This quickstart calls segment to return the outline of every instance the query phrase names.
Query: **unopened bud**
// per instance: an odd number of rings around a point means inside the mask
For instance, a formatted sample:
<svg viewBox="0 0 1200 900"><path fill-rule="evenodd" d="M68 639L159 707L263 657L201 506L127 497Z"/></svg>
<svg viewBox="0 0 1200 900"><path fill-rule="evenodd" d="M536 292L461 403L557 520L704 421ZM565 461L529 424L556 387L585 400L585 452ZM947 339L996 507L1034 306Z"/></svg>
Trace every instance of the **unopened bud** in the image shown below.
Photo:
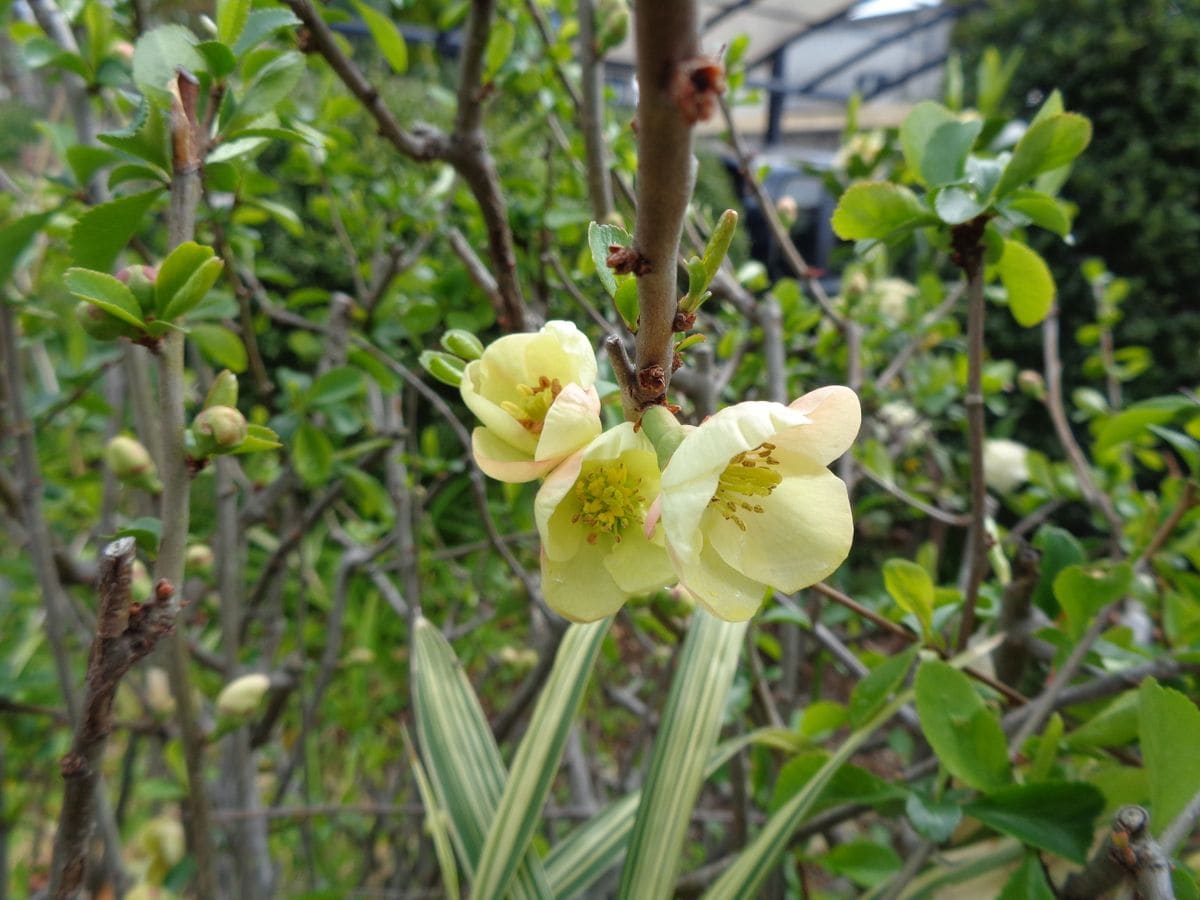
<svg viewBox="0 0 1200 900"><path fill-rule="evenodd" d="M478 337L472 333L463 329L451 329L444 333L440 340L442 347L448 352L468 361L481 358L484 348Z"/></svg>
<svg viewBox="0 0 1200 900"><path fill-rule="evenodd" d="M192 429L199 452L203 456L232 452L246 439L248 430L246 420L240 411L230 406L218 405L203 409L193 420Z"/></svg>
<svg viewBox="0 0 1200 900"><path fill-rule="evenodd" d="M238 383L236 375L230 369L224 369L216 376L206 395L204 402L204 408L220 406L236 407L238 396Z"/></svg>
<svg viewBox="0 0 1200 900"><path fill-rule="evenodd" d="M188 573L206 577L211 574L215 557L212 548L205 544L194 544L187 547L185 558L185 566Z"/></svg>
<svg viewBox="0 0 1200 900"><path fill-rule="evenodd" d="M141 332L137 327L114 316L99 307L82 300L75 308L75 317L86 333L97 340L106 341L115 340L122 337L133 338L140 336Z"/></svg>
<svg viewBox="0 0 1200 900"><path fill-rule="evenodd" d="M1044 398L1045 394L1045 384L1043 376L1038 371L1026 369L1020 372L1017 380L1019 388L1026 395L1040 400Z"/></svg>
<svg viewBox="0 0 1200 900"><path fill-rule="evenodd" d="M105 451L105 460L110 469L119 480L156 494L161 491L161 484L158 479L154 462L145 447L135 439L127 436L115 436L108 444Z"/></svg>
<svg viewBox="0 0 1200 900"><path fill-rule="evenodd" d="M419 359L421 365L432 376L443 383L456 388L460 386L465 369L465 362L457 357L443 352L426 350L421 353Z"/></svg>
<svg viewBox="0 0 1200 900"><path fill-rule="evenodd" d="M270 687L270 678L264 673L253 673L239 677L225 686L217 697L216 706L220 714L232 717L245 717L255 711Z"/></svg>
<svg viewBox="0 0 1200 900"><path fill-rule="evenodd" d="M127 285L136 299L143 314L148 312L152 313L156 310L155 297L155 281L157 274L155 269L140 265L133 265L127 267L119 272L116 277Z"/></svg>

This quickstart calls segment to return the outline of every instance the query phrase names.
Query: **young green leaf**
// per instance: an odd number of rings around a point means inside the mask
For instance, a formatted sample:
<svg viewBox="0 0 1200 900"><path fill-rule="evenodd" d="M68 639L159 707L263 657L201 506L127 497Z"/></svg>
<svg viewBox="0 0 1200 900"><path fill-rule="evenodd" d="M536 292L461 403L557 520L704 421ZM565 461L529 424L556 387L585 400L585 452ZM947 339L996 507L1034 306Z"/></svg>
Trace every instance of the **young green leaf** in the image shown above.
<svg viewBox="0 0 1200 900"><path fill-rule="evenodd" d="M71 292L82 299L99 307L122 321L144 330L147 324L142 319L143 313L134 295L127 286L111 275L87 269L73 268L67 270L63 277L63 283Z"/></svg>
<svg viewBox="0 0 1200 900"><path fill-rule="evenodd" d="M1086 630L1095 614L1104 607L1125 595L1128 591L1132 582L1132 567L1125 562L1108 568L1097 566L1072 565L1062 570L1054 580L1053 588L1055 596L1067 617L1067 632L1073 640L1077 640Z"/></svg>
<svg viewBox="0 0 1200 900"><path fill-rule="evenodd" d="M164 312L175 302L176 296L196 273L208 262L215 258L213 248L188 241L177 246L160 264L155 282L155 311L160 318L168 318Z"/></svg>
<svg viewBox="0 0 1200 900"><path fill-rule="evenodd" d="M632 243L632 238L625 230L616 225L591 222L588 228L588 245L598 277L611 297L615 297L618 287L615 274L606 261L610 251L610 246L617 245L628 248Z"/></svg>
<svg viewBox="0 0 1200 900"><path fill-rule="evenodd" d="M901 124L900 133L901 146L906 164L913 173L920 174L922 170L926 148L935 132L942 126L957 122L956 116L944 106L933 101L922 101L912 108Z"/></svg>
<svg viewBox="0 0 1200 900"><path fill-rule="evenodd" d="M317 377L307 392L307 404L318 406L341 403L358 396L365 391L365 379L360 371L350 366L342 366L328 371Z"/></svg>
<svg viewBox="0 0 1200 900"><path fill-rule="evenodd" d="M251 0L217 0L217 37L219 42L228 47L233 47L243 30L248 20L252 3Z"/></svg>
<svg viewBox="0 0 1200 900"><path fill-rule="evenodd" d="M832 227L838 236L847 240L884 239L903 229L917 227L937 221L909 189L886 181L853 183L843 194L833 214Z"/></svg>
<svg viewBox="0 0 1200 900"><path fill-rule="evenodd" d="M979 118L965 121L956 120L943 123L934 130L924 148L920 164L920 173L928 185L936 187L960 181L964 178L966 159L983 127L983 122Z"/></svg>
<svg viewBox="0 0 1200 900"><path fill-rule="evenodd" d="M189 338L193 341L207 359L216 365L230 369L238 374L246 370L248 362L247 353L240 336L224 326L213 323L204 322L191 325L188 331Z"/></svg>
<svg viewBox="0 0 1200 900"><path fill-rule="evenodd" d="M324 432L306 420L299 426L293 436L291 448L292 461L298 475L307 486L314 487L324 484L332 474L334 459L333 446Z"/></svg>
<svg viewBox="0 0 1200 900"><path fill-rule="evenodd" d="M148 99L143 101L134 120L123 130L98 135L98 140L110 146L150 163L157 171L165 173L171 170L171 155L166 118L159 104L151 103ZM113 186L110 175L110 187Z"/></svg>
<svg viewBox="0 0 1200 900"><path fill-rule="evenodd" d="M1002 198L1043 172L1058 169L1070 163L1084 150L1090 141L1092 129L1090 121L1086 117L1073 113L1057 113L1032 124L1017 144L996 189L995 197Z"/></svg>
<svg viewBox="0 0 1200 900"><path fill-rule="evenodd" d="M255 9L250 12L241 33L232 49L235 55L240 58L249 50L276 31L301 24L299 19L288 9L278 8Z"/></svg>
<svg viewBox="0 0 1200 900"><path fill-rule="evenodd" d="M1004 205L1004 213L1018 213L1018 225L1035 224L1065 238L1071 231L1071 217L1064 204L1054 197L1036 190L1025 188L1020 188L1013 192Z"/></svg>
<svg viewBox="0 0 1200 900"><path fill-rule="evenodd" d="M1030 852L1025 855L1023 862L1013 873L1003 888L998 900L1055 900L1056 894L1047 882L1043 866L1037 854Z"/></svg>
<svg viewBox="0 0 1200 900"><path fill-rule="evenodd" d="M919 649L915 645L900 653L888 658L877 666L865 677L858 682L852 692L848 708L849 721L854 728L859 728L874 716L903 684Z"/></svg>
<svg viewBox="0 0 1200 900"><path fill-rule="evenodd" d="M377 46L395 73L404 75L408 65L407 47L403 34L390 18L361 0L354 0L355 8L363 19Z"/></svg>
<svg viewBox="0 0 1200 900"><path fill-rule="evenodd" d="M1158 835L1170 824L1200 791L1200 766L1196 762L1196 748L1200 746L1200 710L1188 697L1176 690L1160 686L1153 678L1147 678L1139 688L1139 735L1144 767L1149 777L1153 831Z"/></svg>
<svg viewBox="0 0 1200 900"><path fill-rule="evenodd" d="M193 272L187 280L174 294L161 311L162 318L167 321L172 321L184 316L201 302L219 278L224 266L223 260L214 257L206 260Z"/></svg>
<svg viewBox="0 0 1200 900"><path fill-rule="evenodd" d="M275 110L276 106L293 91L303 73L305 64L303 56L296 51L286 51L258 70L237 107L236 123L242 124Z"/></svg>
<svg viewBox="0 0 1200 900"><path fill-rule="evenodd" d="M997 265L999 276L1008 294L1010 310L1015 320L1024 327L1031 327L1043 321L1052 307L1056 291L1055 283L1048 267L1040 255L1020 241L1005 239L1003 253Z"/></svg>
<svg viewBox="0 0 1200 900"><path fill-rule="evenodd" d="M920 624L923 636L927 640L933 639L932 615L935 601L935 592L934 585L927 571L921 566L909 560L894 558L886 561L883 566L883 577L886 590L903 610L915 616Z"/></svg>
<svg viewBox="0 0 1200 900"><path fill-rule="evenodd" d="M133 80L143 95L161 103L169 103L170 97L169 85L175 81L177 66L194 73L204 70L204 60L196 48L197 38L189 29L180 25L163 25L143 34L135 45L132 61Z"/></svg>
<svg viewBox="0 0 1200 900"><path fill-rule="evenodd" d="M997 790L980 799L965 805L963 812L1000 832L1012 836L1030 846L1051 852L1077 863L1084 863L1094 835L1094 822L1104 809L1104 795L1091 784L1071 782L1042 782L1036 784L1016 785Z"/></svg>
<svg viewBox="0 0 1200 900"><path fill-rule="evenodd" d="M54 211L29 215L19 218L0 227L0 286L4 285L15 270L18 261L37 233L54 216Z"/></svg>
<svg viewBox="0 0 1200 900"><path fill-rule="evenodd" d="M490 32L484 58L485 66L485 78L489 80L493 79L503 65L511 57L516 35L516 29L512 22L505 18L498 18L493 22Z"/></svg>
<svg viewBox="0 0 1200 900"><path fill-rule="evenodd" d="M927 659L918 670L915 682L917 712L926 737L942 765L954 776L966 784L979 790L995 790L1003 787L1009 782L1010 770L1004 734L996 716L982 701L968 677L944 662Z"/></svg>

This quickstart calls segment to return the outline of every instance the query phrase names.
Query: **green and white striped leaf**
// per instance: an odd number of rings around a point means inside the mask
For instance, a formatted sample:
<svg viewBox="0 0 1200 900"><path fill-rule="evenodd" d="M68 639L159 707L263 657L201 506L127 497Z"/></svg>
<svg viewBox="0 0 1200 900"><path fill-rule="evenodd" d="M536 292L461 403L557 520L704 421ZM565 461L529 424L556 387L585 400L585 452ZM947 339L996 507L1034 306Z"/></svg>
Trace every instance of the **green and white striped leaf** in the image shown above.
<svg viewBox="0 0 1200 900"><path fill-rule="evenodd" d="M528 847L539 821L546 797L558 769L570 729L587 685L597 656L612 621L611 617L591 624L569 626L558 650L553 668L540 694L524 737L517 751L497 809L489 827L472 885L471 897L475 900L504 896Z"/></svg>
<svg viewBox="0 0 1200 900"><path fill-rule="evenodd" d="M418 792L426 811L426 827L432 838L442 877L443 884L447 897L460 897L457 869L448 828L448 817L445 810L438 804L431 784L414 746L407 728L402 726L401 731L406 753L417 784Z"/></svg>
<svg viewBox="0 0 1200 900"><path fill-rule="evenodd" d="M641 791L634 791L613 803L578 827L552 849L545 859L545 870L557 900L570 900L589 888L615 864L625 852L629 835L632 830L641 797ZM780 729L762 728L722 743L712 754L705 769L705 779L710 776L742 749L752 743L779 747Z"/></svg>
<svg viewBox="0 0 1200 900"><path fill-rule="evenodd" d="M413 624L412 677L417 730L423 758L438 801L449 815L450 832L465 872L472 877L478 865L486 833L500 801L506 776L499 750L474 692L451 647L435 626L422 617ZM553 896L539 858L529 851L517 871L509 896L516 898L549 898Z"/></svg>
<svg viewBox="0 0 1200 900"><path fill-rule="evenodd" d="M694 613L663 714L639 808L622 873L618 897L640 900L671 897L692 810L718 735L747 623L727 623L698 608Z"/></svg>
<svg viewBox="0 0 1200 900"><path fill-rule="evenodd" d="M860 728L850 734L803 788L773 814L762 829L718 880L703 896L703 900L734 900L755 896L763 881L778 864L795 831L802 823L815 802L837 772L875 731L881 727L904 706L913 701L916 692L910 688L900 693ZM960 669L993 650L1004 636L998 635L973 647L948 662L951 666Z"/></svg>

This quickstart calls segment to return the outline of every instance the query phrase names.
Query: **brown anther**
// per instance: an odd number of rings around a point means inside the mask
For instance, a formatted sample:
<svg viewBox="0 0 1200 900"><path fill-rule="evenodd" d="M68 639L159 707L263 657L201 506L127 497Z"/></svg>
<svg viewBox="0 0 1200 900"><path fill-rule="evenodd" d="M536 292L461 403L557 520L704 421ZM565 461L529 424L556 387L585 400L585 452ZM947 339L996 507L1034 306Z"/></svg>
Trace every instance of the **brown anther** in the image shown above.
<svg viewBox="0 0 1200 900"><path fill-rule="evenodd" d="M652 271L651 261L634 248L612 243L609 247L609 253L606 259L606 265L617 274L633 274L637 276L645 275Z"/></svg>
<svg viewBox="0 0 1200 900"><path fill-rule="evenodd" d="M718 57L707 55L699 55L678 64L672 77L669 92L672 99L689 125L709 119L715 110L718 98L726 89L724 66Z"/></svg>

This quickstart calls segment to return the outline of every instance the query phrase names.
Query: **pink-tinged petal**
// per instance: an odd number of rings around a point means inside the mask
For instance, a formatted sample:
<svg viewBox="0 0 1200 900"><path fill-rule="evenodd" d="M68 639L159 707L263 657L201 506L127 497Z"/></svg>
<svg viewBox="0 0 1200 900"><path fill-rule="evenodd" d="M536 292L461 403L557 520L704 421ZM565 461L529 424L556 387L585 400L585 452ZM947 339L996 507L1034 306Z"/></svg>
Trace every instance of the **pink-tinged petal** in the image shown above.
<svg viewBox="0 0 1200 900"><path fill-rule="evenodd" d="M785 478L768 497L753 498L763 509L762 513L739 511L738 516L746 530L742 531L734 520L724 518L714 507L705 514L703 528L709 543L730 567L754 580L789 593L808 586L826 577L838 568L847 556L853 539L853 522L845 484L827 469L781 448L775 451Z"/></svg>
<svg viewBox="0 0 1200 900"><path fill-rule="evenodd" d="M653 499L647 510L644 522L643 533L644 537L649 540L655 536L655 532L661 516L661 501L662 497L661 492Z"/></svg>
<svg viewBox="0 0 1200 900"><path fill-rule="evenodd" d="M532 457L537 445L537 436L525 428L509 413L504 410L497 404L503 400L513 401L520 398L514 387L511 391L512 397L488 397L482 391L485 377L482 370L483 360L476 360L467 364L460 387L460 394L468 407L484 426L494 432L498 438L523 451L527 457Z"/></svg>
<svg viewBox="0 0 1200 900"><path fill-rule="evenodd" d="M615 613L623 604L628 596L610 576L604 564L604 549L596 546L584 544L577 555L568 562L555 562L543 554L541 564L543 593L549 606L567 619L577 622L591 622Z"/></svg>
<svg viewBox="0 0 1200 900"><path fill-rule="evenodd" d="M497 480L512 483L522 483L532 481L544 476L551 471L561 459L532 460L530 456L502 440L487 428L477 427L472 434L472 449L475 460L480 469L488 476Z"/></svg>
<svg viewBox="0 0 1200 900"><path fill-rule="evenodd" d="M766 586L743 575L725 563L712 547L706 546L693 562L683 568L672 556L682 584L710 613L726 621L744 621L752 617L762 604L766 591Z"/></svg>
<svg viewBox="0 0 1200 900"><path fill-rule="evenodd" d="M585 389L576 384L568 384L561 391L547 412L534 455L536 459L561 458L586 446L601 433L600 402L595 388L591 387Z"/></svg>
<svg viewBox="0 0 1200 900"><path fill-rule="evenodd" d="M629 595L647 593L672 584L677 580L669 558L664 548L643 538L640 533L635 532L613 546L604 563L609 575L622 591Z"/></svg>
<svg viewBox="0 0 1200 900"><path fill-rule="evenodd" d="M814 390L789 404L791 410L807 417L811 424L785 430L774 439L775 443L803 454L825 467L853 446L861 425L861 407L857 395L849 388L842 386L828 386Z"/></svg>

